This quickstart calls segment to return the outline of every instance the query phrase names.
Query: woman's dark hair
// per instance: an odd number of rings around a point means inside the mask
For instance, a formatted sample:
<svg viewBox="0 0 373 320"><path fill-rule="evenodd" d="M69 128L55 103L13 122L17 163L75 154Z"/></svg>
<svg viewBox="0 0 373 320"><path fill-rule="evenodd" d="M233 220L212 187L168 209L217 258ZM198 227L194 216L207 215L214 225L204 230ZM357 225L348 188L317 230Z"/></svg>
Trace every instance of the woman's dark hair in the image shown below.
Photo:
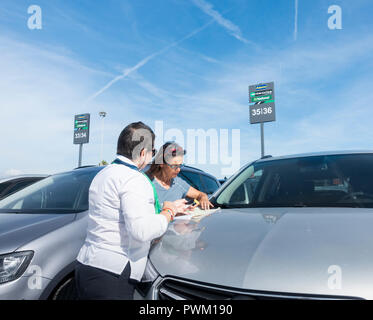
<svg viewBox="0 0 373 320"><path fill-rule="evenodd" d="M140 155L141 150L145 149L149 151L153 149L155 137L154 133L150 127L141 122L136 122L130 124L124 128L120 135L118 139L117 148L117 154L121 155L130 159L133 160L137 159Z"/></svg>
<svg viewBox="0 0 373 320"><path fill-rule="evenodd" d="M148 171L145 173L150 177L148 178L153 179L155 175L161 171L162 169L160 164L169 163L170 161L173 157L182 156L186 154L186 150L185 150L175 142L166 142L161 148L156 155L153 160Z"/></svg>

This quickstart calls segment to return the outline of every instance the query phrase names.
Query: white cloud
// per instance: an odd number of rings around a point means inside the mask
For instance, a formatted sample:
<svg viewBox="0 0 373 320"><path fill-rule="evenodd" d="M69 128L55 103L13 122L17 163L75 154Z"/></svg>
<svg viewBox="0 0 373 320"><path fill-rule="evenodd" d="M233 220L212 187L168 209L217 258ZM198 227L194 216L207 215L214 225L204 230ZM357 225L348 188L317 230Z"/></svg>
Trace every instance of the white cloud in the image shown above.
<svg viewBox="0 0 373 320"><path fill-rule="evenodd" d="M4 177L8 177L15 176L23 174L23 171L16 169L9 169L4 172Z"/></svg>

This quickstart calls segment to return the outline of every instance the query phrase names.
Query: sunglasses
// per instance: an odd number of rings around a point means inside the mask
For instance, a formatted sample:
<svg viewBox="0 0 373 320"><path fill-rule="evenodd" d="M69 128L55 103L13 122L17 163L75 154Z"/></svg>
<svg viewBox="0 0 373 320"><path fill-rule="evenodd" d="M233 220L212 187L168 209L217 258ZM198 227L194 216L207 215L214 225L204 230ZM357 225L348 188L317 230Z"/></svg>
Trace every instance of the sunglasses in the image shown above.
<svg viewBox="0 0 373 320"><path fill-rule="evenodd" d="M153 148L152 151L152 157L154 157L156 155L157 151L157 149Z"/></svg>
<svg viewBox="0 0 373 320"><path fill-rule="evenodd" d="M167 165L171 168L175 170L176 169L182 168L184 165L183 164L171 165L167 163Z"/></svg>

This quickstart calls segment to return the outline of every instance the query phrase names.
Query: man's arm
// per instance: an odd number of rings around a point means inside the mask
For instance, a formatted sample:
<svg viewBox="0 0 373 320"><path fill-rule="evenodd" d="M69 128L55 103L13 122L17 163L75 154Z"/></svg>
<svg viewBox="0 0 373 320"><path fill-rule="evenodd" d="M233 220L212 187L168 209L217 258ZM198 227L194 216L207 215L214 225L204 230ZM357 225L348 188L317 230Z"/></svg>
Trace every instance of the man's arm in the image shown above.
<svg viewBox="0 0 373 320"><path fill-rule="evenodd" d="M126 183L122 194L120 198L120 202L121 210L124 216L127 228L134 238L139 241L145 242L161 236L167 230L168 224L167 218L161 214L155 214L153 190L147 180L141 176L136 176Z"/></svg>

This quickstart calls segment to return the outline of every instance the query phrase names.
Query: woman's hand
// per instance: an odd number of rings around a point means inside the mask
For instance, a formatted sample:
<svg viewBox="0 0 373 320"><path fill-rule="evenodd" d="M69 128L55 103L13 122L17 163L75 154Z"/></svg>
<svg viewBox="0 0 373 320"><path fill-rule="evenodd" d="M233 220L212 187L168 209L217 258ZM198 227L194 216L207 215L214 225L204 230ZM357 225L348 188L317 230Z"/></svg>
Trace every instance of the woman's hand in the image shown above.
<svg viewBox="0 0 373 320"><path fill-rule="evenodd" d="M201 192L198 190L192 187L190 187L189 191L188 189L187 197L191 198L192 199L197 199L200 203L200 205L199 205L203 210L207 210L213 207L215 207L210 202L206 193Z"/></svg>
<svg viewBox="0 0 373 320"><path fill-rule="evenodd" d="M214 207L212 203L209 200L207 194L201 192L200 195L197 200L200 202L200 206L203 210L207 210Z"/></svg>

